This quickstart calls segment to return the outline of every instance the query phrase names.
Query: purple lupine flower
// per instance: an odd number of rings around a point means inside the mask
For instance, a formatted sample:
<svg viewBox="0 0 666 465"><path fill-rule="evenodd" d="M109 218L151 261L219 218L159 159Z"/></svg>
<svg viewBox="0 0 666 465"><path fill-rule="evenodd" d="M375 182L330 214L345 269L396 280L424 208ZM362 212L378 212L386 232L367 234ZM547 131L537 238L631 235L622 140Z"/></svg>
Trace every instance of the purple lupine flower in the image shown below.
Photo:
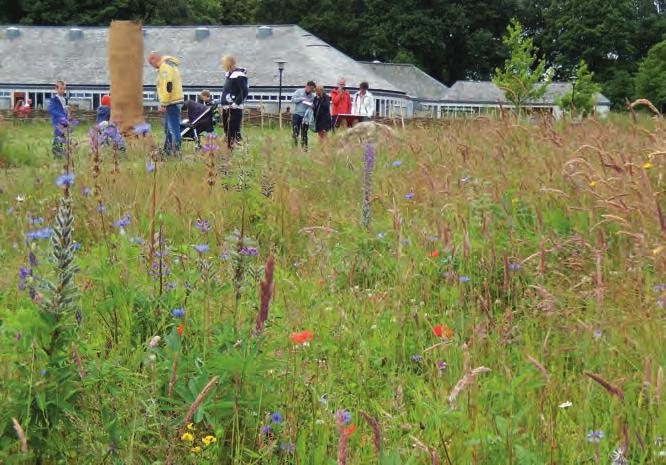
<svg viewBox="0 0 666 465"><path fill-rule="evenodd" d="M413 193L408 193L404 195L404 198L408 200L409 200L413 199L415 194Z"/></svg>
<svg viewBox="0 0 666 465"><path fill-rule="evenodd" d="M28 255L28 260L31 267L35 267L38 265L36 256L32 250L31 250Z"/></svg>
<svg viewBox="0 0 666 465"><path fill-rule="evenodd" d="M22 290L26 289L27 285L32 278L33 277L32 270L31 268L26 268L21 266L19 269L18 278L19 276L19 283L18 288Z"/></svg>
<svg viewBox="0 0 666 465"><path fill-rule="evenodd" d="M60 175L56 180L56 185L59 187L71 187L74 181L75 175L72 173L65 173L67 174Z"/></svg>
<svg viewBox="0 0 666 465"><path fill-rule="evenodd" d="M195 228L199 230L201 232L200 233L204 234L210 231L212 229L211 228L208 221L207 220L197 219L196 223L195 224Z"/></svg>
<svg viewBox="0 0 666 465"><path fill-rule="evenodd" d="M270 416L270 422L276 424L281 424L283 420L283 419L282 415L278 412L273 412Z"/></svg>
<svg viewBox="0 0 666 465"><path fill-rule="evenodd" d="M15 334L15 339L16 341L20 341L22 337L22 334L21 333L17 331Z"/></svg>
<svg viewBox="0 0 666 465"><path fill-rule="evenodd" d="M592 430L587 433L586 437L588 442L594 443L598 443L600 440L604 438L604 432L601 430Z"/></svg>
<svg viewBox="0 0 666 465"><path fill-rule="evenodd" d="M375 160L375 151L372 144L366 144L364 152L364 161L363 184L363 193L361 209L361 223L365 228L369 227L371 218L370 199L372 192L372 172L374 168Z"/></svg>
<svg viewBox="0 0 666 465"><path fill-rule="evenodd" d="M170 311L171 315L176 318L182 318L185 314L185 310L182 308L175 308Z"/></svg>
<svg viewBox="0 0 666 465"><path fill-rule="evenodd" d="M130 225L130 219L128 215L124 216L114 223L114 226L118 228L124 228Z"/></svg>
<svg viewBox="0 0 666 465"><path fill-rule="evenodd" d="M82 321L83 315L82 317L82 313L78 308L75 312L75 319L78 325L80 325Z"/></svg>
<svg viewBox="0 0 666 465"><path fill-rule="evenodd" d="M192 248L198 252L200 254L202 254L208 251L209 250L209 246L205 244L202 244L198 245L193 245Z"/></svg>
<svg viewBox="0 0 666 465"><path fill-rule="evenodd" d="M253 247L247 247L243 246L239 251L240 255L251 256L257 256L258 252L257 248Z"/></svg>

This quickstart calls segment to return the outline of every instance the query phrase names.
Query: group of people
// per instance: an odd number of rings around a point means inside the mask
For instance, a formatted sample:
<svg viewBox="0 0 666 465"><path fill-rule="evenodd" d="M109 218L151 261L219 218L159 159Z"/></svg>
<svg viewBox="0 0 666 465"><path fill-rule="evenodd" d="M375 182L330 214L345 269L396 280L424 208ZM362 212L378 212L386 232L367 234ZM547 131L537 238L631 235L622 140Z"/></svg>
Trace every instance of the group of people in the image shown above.
<svg viewBox="0 0 666 465"><path fill-rule="evenodd" d="M165 138L163 150L167 154L179 153L181 142L181 112L184 101L184 95L178 67L179 62L175 57L161 55L156 52L151 52L148 57L148 63L157 70L156 88L160 109L165 115L164 120ZM225 71L225 81L220 102L214 102L209 92L205 91L200 94L207 99L204 103L210 105L221 106L222 110L221 118L227 146L231 149L237 143L242 140L241 132L242 116L243 107L249 91L246 69L236 65L236 61L233 56L227 55L222 58L221 63Z"/></svg>
<svg viewBox="0 0 666 465"><path fill-rule="evenodd" d="M325 93L323 85L318 85L313 81L308 81L303 89L297 89L293 94L291 100L294 105L292 117L292 134L294 145L297 146L300 138L301 146L306 150L308 145L308 133L311 126L321 139L324 139L329 131L334 130L338 125L341 115L351 115L362 121L372 118L375 112L375 103L367 82L360 82L359 91L352 96L347 88L345 78L338 79L337 87L328 94Z"/></svg>
<svg viewBox="0 0 666 465"><path fill-rule="evenodd" d="M220 101L214 100L210 92L205 90L200 93L201 103L185 100L178 66L180 62L174 57L151 52L146 59L157 72L156 82L157 98L164 117L164 137L163 154L170 155L179 153L183 134L187 134L188 128L184 131L181 122L181 112L184 105L191 122L206 116L204 131L213 132L216 123L221 122L225 136L226 145L231 149L242 140L241 131L244 104L249 92L247 69L237 66L234 56L223 56L221 63L226 75ZM318 85L313 81L308 81L303 89L295 90L291 100L294 106L292 117L293 141L297 147L299 140L305 150L308 145L308 133L311 127L323 140L327 133L337 127L342 115L355 117L362 121L374 117L375 103L367 82L361 82L358 91L352 96L346 86L345 79L341 78L334 89L327 94L322 85ZM65 95L65 82L56 81L54 97L50 99L48 109L54 129L53 151L56 155L62 153L62 137L69 118L69 111ZM98 110L97 125L110 123L110 96L104 96ZM198 143L198 134L194 132L195 138Z"/></svg>

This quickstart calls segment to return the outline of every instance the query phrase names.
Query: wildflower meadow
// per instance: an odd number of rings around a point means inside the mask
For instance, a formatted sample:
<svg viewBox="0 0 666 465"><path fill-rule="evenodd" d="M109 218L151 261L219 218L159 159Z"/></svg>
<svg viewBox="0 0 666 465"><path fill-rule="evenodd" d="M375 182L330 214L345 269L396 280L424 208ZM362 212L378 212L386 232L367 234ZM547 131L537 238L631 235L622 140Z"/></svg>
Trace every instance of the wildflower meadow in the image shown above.
<svg viewBox="0 0 666 465"><path fill-rule="evenodd" d="M376 138L339 131L306 152L292 147L289 131L248 126L242 143L230 153L220 137L208 136L199 152L186 146L182 158L160 159L157 133L126 136L92 129L92 121L69 122L62 159L50 155L50 127L38 122L0 122L0 423L0 464L310 464L314 465L603 464L666 464L664 386L666 312L665 128L662 119L616 114L607 120L557 121L546 118L485 117L393 126Z"/></svg>

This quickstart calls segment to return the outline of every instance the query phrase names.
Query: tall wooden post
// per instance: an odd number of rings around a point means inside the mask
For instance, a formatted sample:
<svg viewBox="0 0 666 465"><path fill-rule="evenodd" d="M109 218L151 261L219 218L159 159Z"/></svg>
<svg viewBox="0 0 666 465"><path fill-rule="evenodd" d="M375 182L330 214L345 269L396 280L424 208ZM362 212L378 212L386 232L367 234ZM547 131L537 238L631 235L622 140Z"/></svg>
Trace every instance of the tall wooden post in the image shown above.
<svg viewBox="0 0 666 465"><path fill-rule="evenodd" d="M143 106L143 66L144 60L142 27L140 23L129 21L112 21L109 31L108 56L108 66L110 82L111 102L111 118L123 133L128 133L136 126L144 123Z"/></svg>

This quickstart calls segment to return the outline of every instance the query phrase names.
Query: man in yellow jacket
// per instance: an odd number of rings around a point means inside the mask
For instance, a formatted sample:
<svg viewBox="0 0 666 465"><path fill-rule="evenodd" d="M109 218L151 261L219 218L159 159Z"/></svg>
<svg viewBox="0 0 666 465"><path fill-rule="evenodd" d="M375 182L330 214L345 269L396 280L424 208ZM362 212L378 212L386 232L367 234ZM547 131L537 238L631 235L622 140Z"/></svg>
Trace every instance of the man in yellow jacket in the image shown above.
<svg viewBox="0 0 666 465"><path fill-rule="evenodd" d="M158 99L161 107L160 111L165 113L164 120L165 139L164 146L164 150L166 154L176 154L180 149L181 138L180 127L180 116L182 104L184 100L182 85L178 68L179 61L175 58L170 56L162 56L156 52L151 52L147 60L150 65L157 70L156 86Z"/></svg>

